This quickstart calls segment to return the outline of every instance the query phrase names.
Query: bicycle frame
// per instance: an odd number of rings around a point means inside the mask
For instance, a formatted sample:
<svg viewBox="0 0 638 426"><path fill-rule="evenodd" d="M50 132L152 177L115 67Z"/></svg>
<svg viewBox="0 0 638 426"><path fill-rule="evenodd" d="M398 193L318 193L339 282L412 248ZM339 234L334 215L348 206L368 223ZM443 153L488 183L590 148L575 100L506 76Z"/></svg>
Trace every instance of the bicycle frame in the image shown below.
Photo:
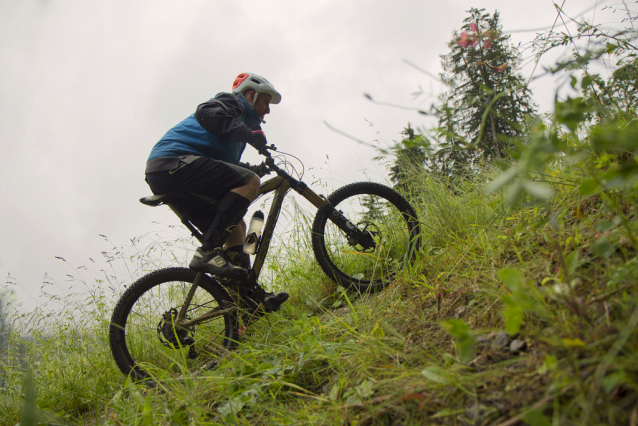
<svg viewBox="0 0 638 426"><path fill-rule="evenodd" d="M329 209L329 217L342 231L348 235L349 241L355 241L365 247L374 247L375 243L369 232L360 230L345 217L342 212L332 207L325 197L317 194L301 181L296 179L274 164L272 157L267 156L266 163L272 171L276 172L278 176L270 179L260 185L259 196L269 193L274 191L273 199L264 228L262 235L258 244L252 270L249 271L249 280L257 280L261 272L280 213L284 198L291 188L301 195L317 208ZM230 312L229 308L216 308L196 318L185 321L183 319L189 306L200 279L203 273L199 273L194 282L178 315L175 319L175 327L180 328L196 325L210 319ZM182 219L183 222L196 238L202 240L201 234L189 222ZM173 209L178 216L182 217Z"/></svg>
<svg viewBox="0 0 638 426"><path fill-rule="evenodd" d="M291 182L284 177L278 176L269 180L260 186L259 196L274 191L273 199L259 244L255 253L255 258L253 266L254 279L258 278L262 269L281 210L284 199L291 186ZM300 181L296 181L295 189L318 209L328 203L325 199L315 193L304 185L303 189L299 188Z"/></svg>

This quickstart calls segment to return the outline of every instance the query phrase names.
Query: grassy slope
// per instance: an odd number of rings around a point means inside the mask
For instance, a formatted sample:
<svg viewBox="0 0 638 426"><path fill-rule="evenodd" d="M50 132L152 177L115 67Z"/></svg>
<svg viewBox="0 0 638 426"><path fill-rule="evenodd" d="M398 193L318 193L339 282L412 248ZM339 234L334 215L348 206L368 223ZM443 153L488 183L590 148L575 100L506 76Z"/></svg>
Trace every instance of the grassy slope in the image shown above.
<svg viewBox="0 0 638 426"><path fill-rule="evenodd" d="M128 384L112 363L106 342L106 321L110 307L100 295L92 295L91 315L79 324L63 314L56 321L55 339L46 340L39 335L29 349L36 373L35 383L37 410L43 415L76 424L266 424L513 424L522 419L530 425L563 424L636 424L638 366L635 355L638 343L636 298L638 269L632 245L619 228L608 229L610 246L593 247L601 221L615 219L598 197L581 198L573 187L559 186L551 204L510 213L503 208L500 196L486 196L481 183L467 182L453 190L424 176L419 176L411 200L422 220L424 245L415 266L388 289L374 296L339 292L314 263L303 233L296 237L306 256L287 264L284 252L274 274L276 281L293 294L290 301L280 313L266 317L252 327L238 351L232 353L218 370L187 380L185 384L169 384L160 392ZM36 410L17 396L23 393L24 374L11 363L5 371L8 384L0 401L0 424L16 425L20 406L27 412ZM633 224L634 211L617 200ZM520 351L509 350L512 339L522 346ZM45 320L42 312L31 321ZM551 215L557 220L543 223Z"/></svg>

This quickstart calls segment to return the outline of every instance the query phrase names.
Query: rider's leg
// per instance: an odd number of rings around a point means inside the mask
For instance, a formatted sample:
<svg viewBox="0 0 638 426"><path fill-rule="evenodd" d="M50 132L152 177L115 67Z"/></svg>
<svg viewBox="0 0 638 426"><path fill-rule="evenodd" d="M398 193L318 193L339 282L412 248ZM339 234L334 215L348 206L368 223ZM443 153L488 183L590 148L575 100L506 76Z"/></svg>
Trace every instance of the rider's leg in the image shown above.
<svg viewBox="0 0 638 426"><path fill-rule="evenodd" d="M234 229L229 236L224 246L227 249L240 245L244 246L243 245L246 235L247 226L245 221L241 220Z"/></svg>
<svg viewBox="0 0 638 426"><path fill-rule="evenodd" d="M231 192L234 192L252 201L256 198L259 193L260 185L260 180L258 176L254 174L254 177L244 186L232 189Z"/></svg>
<svg viewBox="0 0 638 426"><path fill-rule="evenodd" d="M238 223L226 240L227 253L233 257L231 260L235 267L241 266L242 269L250 269L250 258L247 254L243 252L243 243L245 239L246 231L246 226L245 221L241 220L242 229ZM287 292L283 291L278 293L267 293L264 301L268 312L277 311L284 302L288 300L289 296ZM232 190L247 197L251 197L251 201L258 196L260 180L257 176L246 186Z"/></svg>
<svg viewBox="0 0 638 426"><path fill-rule="evenodd" d="M230 262L234 265L246 269L250 269L250 258L248 254L244 253L243 249L243 245L245 238L247 226L244 220L241 220L238 224L225 243L225 252Z"/></svg>
<svg viewBox="0 0 638 426"><path fill-rule="evenodd" d="M243 227L237 228L238 225L247 211L250 204L258 195L260 181L256 174L251 181L246 185L232 190L221 199L218 206L218 211L213 220L211 226L205 236L202 247L205 250L211 250L215 248L222 248L231 235L235 232L234 239L240 239L242 244L245 237L245 223L242 223Z"/></svg>
<svg viewBox="0 0 638 426"><path fill-rule="evenodd" d="M250 204L257 195L259 190L259 179L255 174L248 184L234 189L222 197L218 206L218 210L208 231L204 237L202 248L197 250L190 265L192 269L218 274L228 275L234 278L242 278L246 276L247 272L245 268L238 267L229 262L225 256L222 248L232 234L236 241L245 235L245 225L238 227Z"/></svg>
<svg viewBox="0 0 638 426"><path fill-rule="evenodd" d="M245 239L246 231L246 223L241 219L224 240L227 248L227 252L230 261L229 265L237 269L245 270L250 268L250 258L247 254L243 252L243 243ZM267 293L264 301L266 305L266 309L270 312L279 310L280 306L289 299L289 294L284 291L276 293ZM231 191L244 196L252 201L258 196L260 179L256 176L246 186L235 189ZM241 216L245 215L245 209Z"/></svg>
<svg viewBox="0 0 638 426"><path fill-rule="evenodd" d="M189 199L219 200L219 204L211 217L197 213L197 226L205 235L202 247L197 249L190 266L196 270L224 275L228 272L238 280L247 275L244 267L235 272L226 259L222 248L228 238L232 235L231 243L238 242L243 243L245 226L239 225L248 207L258 194L260 181L254 172L236 165L202 157L186 165L176 160L177 169L154 171L146 174L146 179L154 194L166 194ZM204 228L199 227L202 223Z"/></svg>

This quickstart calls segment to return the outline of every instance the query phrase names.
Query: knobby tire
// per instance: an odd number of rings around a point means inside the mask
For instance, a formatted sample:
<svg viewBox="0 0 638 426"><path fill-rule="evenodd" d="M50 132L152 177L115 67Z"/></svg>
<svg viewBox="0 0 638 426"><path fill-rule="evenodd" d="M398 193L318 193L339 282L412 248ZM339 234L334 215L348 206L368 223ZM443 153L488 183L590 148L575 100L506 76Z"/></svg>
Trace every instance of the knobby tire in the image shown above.
<svg viewBox="0 0 638 426"><path fill-rule="evenodd" d="M342 211L347 218L360 229L367 229L374 237L376 245L375 249L365 249L358 245L347 241L347 236L329 218L329 209L320 208L314 220L312 230L312 243L315 256L322 270L336 283L346 288L352 288L362 291L373 291L381 289L393 281L398 273L409 263L414 261L420 242L420 235L418 219L415 211L401 195L390 187L372 182L360 182L347 185L339 189L328 197L329 203L336 209Z"/></svg>
<svg viewBox="0 0 638 426"><path fill-rule="evenodd" d="M163 316L172 307L178 311L197 274L188 268L168 268L152 272L139 279L124 292L114 310L109 331L109 340L112 354L120 370L138 381L156 381L163 378L178 377L228 350L232 350L237 340L237 322L235 313L224 314L211 321L194 327L193 332L187 333L196 341L192 348L206 346L206 351L202 351L196 359L187 359L188 346L181 345L177 338L166 347L166 341L171 339L171 332L175 333L172 321L166 321ZM208 275L203 275L187 314L192 319L213 308L225 308L233 306L233 302L227 291ZM166 334L160 333L158 324L165 326Z"/></svg>

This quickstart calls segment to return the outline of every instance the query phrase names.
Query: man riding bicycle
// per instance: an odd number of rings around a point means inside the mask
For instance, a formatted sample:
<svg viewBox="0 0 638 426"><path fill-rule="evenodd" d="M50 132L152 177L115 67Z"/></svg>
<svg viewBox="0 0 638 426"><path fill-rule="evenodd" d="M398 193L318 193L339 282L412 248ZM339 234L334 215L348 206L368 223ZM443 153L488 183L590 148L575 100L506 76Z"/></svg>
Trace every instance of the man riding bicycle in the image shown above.
<svg viewBox="0 0 638 426"><path fill-rule="evenodd" d="M269 104L279 104L281 96L270 82L257 74L243 72L234 80L231 93L220 93L210 100L199 105L195 112L167 132L154 146L146 163L146 181L154 194L165 194L179 197L177 205L200 230L204 235L202 246L197 249L189 265L191 269L242 282L247 279L250 266L250 257L242 250L246 234L246 225L243 219L251 203L258 195L260 184L259 167L252 167L239 161L247 143L258 149L265 147L267 142L260 125L265 115L270 112ZM276 308L289 298L286 292L267 295L265 302Z"/></svg>

